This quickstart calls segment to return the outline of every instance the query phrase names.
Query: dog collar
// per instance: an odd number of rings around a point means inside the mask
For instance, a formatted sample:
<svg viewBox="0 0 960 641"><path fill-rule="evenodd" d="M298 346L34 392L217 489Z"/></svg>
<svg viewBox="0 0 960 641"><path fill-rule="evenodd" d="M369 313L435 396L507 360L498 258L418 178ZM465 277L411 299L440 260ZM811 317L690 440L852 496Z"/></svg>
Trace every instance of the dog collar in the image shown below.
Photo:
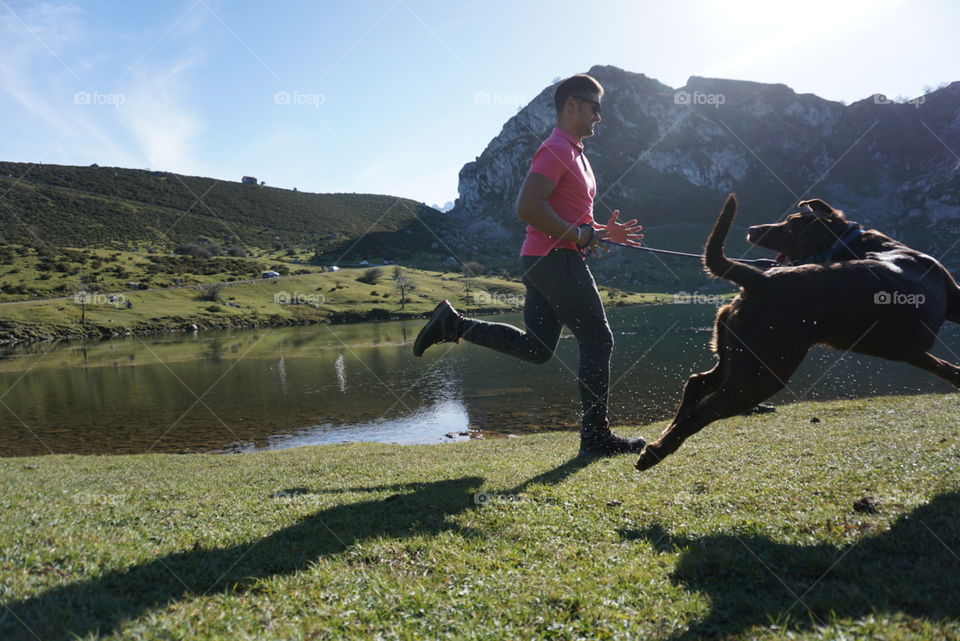
<svg viewBox="0 0 960 641"><path fill-rule="evenodd" d="M849 244L858 238L864 233L860 225L850 221L845 232L829 249L810 256L793 261L789 264L796 266L801 265L827 262L833 260L840 254L848 249Z"/></svg>

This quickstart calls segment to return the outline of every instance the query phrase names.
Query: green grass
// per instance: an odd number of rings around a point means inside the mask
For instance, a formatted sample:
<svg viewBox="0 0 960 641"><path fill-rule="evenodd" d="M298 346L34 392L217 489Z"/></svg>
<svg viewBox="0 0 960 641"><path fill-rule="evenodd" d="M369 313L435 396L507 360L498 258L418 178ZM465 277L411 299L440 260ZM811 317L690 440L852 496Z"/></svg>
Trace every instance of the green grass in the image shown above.
<svg viewBox="0 0 960 641"><path fill-rule="evenodd" d="M0 340L25 340L87 336L104 336L179 331L192 324L203 329L356 321L419 316L429 313L440 300L450 299L457 308L472 313L490 313L512 311L522 307L525 288L518 282L492 277L468 278L461 274L400 268L416 289L407 294L408 302L401 307L399 293L392 280L393 267L383 267L381 280L373 285L357 281L368 269L346 269L336 272L320 272L313 269L307 273L273 280L237 284L222 288L217 302L201 300L198 289L186 288L124 292L122 301L130 301L134 306L128 310L122 303L110 303L107 294L118 291L108 289L84 310L73 299L34 301L0 305ZM629 293L603 287L604 301L609 305L643 304L673 299L662 295Z"/></svg>
<svg viewBox="0 0 960 641"><path fill-rule="evenodd" d="M149 288L171 287L178 278L182 285L198 285L258 278L268 269L285 270L290 273L322 271L320 267L304 264L295 264L280 252L256 252L248 258L216 257L211 259L119 250L56 248L43 248L40 252L35 248L13 245L0 246L0 302L7 302L69 296L82 289L118 292L134 289L128 283L137 283ZM83 285L82 277L93 278L93 285Z"/></svg>
<svg viewBox="0 0 960 641"><path fill-rule="evenodd" d="M734 418L709 427L659 466L641 475L629 456L587 463L570 459L578 443L571 433L427 446L350 444L241 455L54 456L0 459L0 574L0 639L180 639L701 639L939 639L960 637L960 430L955 395L805 403L781 407L776 414ZM879 502L876 514L855 512L852 504L867 495ZM664 425L622 430L652 436Z"/></svg>

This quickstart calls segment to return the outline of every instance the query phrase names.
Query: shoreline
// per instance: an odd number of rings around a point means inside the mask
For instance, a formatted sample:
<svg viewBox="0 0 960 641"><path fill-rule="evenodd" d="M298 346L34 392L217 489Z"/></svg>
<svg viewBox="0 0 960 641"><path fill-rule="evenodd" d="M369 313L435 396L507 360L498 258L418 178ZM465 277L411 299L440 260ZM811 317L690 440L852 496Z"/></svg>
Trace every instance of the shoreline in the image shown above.
<svg viewBox="0 0 960 641"><path fill-rule="evenodd" d="M108 340L130 336L147 336L208 331L256 329L265 327L274 328L306 326L327 324L336 325L403 320L410 320L429 317L429 312L389 312L380 308L363 312L334 312L327 316L307 319L283 319L278 322L260 323L242 318L237 323L217 324L207 324L185 322L182 327L165 327L160 322L156 328L126 328L121 332L116 332L113 328L98 326L91 328L100 331L86 334L68 333L51 334L49 329L43 329L43 325L37 326L37 334L24 337L13 337L8 334L0 334L0 345L9 346L49 342L61 342L83 340ZM470 315L483 316L512 313L508 310L492 308L470 309ZM158 319L158 321L167 321L172 319Z"/></svg>
<svg viewBox="0 0 960 641"><path fill-rule="evenodd" d="M399 310L393 311L382 308L374 308L363 311L331 311L327 315L302 318L279 318L275 316L265 319L260 315L230 317L230 322L210 323L208 318L163 317L134 326L119 328L101 325L91 325L89 333L77 333L74 328L40 323L30 325L14 321L0 320L0 348L40 343L92 340L108 340L132 336L152 336L170 334L185 334L209 331L238 330L306 326L327 324L337 325L421 319L428 318L431 311L404 312ZM522 313L522 309L508 309L493 307L478 307L464 306L465 312L472 316L490 316L513 313ZM606 307L628 307L666 304L659 300L646 300L634 302L619 302ZM665 294L643 294L650 296L665 296Z"/></svg>
<svg viewBox="0 0 960 641"><path fill-rule="evenodd" d="M180 449L137 451L63 451L38 454L23 453L0 456L0 468L7 461L15 459L59 457L138 457L143 456L192 457L214 456L218 457L263 455L317 448L358 446L412 448L461 445L467 443L499 442L533 438L569 436L580 432L577 424L546 426L538 429L521 429L509 432L501 432L476 428L446 433L438 440L404 442L395 440L363 439L295 444L281 447L258 447L251 441L243 442L237 441L205 449L184 448ZM924 398L938 402L947 401L952 392L917 391L913 393L879 394L809 400L788 400L772 405L770 409L739 414L721 421L754 419L776 421L816 407L857 407L872 401L893 404L900 402L908 403ZM615 425L613 431L626 431L648 430L651 437L659 433L655 426L668 423L673 415L672 411L665 416L650 418L643 422L634 422Z"/></svg>

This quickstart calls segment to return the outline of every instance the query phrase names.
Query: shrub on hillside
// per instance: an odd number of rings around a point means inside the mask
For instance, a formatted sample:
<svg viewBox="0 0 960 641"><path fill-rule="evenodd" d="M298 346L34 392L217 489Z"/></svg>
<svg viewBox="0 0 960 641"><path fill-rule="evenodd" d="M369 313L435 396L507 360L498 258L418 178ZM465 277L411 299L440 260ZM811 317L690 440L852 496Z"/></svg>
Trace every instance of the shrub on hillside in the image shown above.
<svg viewBox="0 0 960 641"><path fill-rule="evenodd" d="M173 251L178 255L208 258L219 255L220 251L219 246L214 244L208 245L204 245L196 243L185 243L177 245Z"/></svg>
<svg viewBox="0 0 960 641"><path fill-rule="evenodd" d="M359 282L372 285L375 285L379 282L383 275L383 270L379 268L372 268L365 271L361 276L356 279Z"/></svg>
<svg viewBox="0 0 960 641"><path fill-rule="evenodd" d="M477 261L465 261L462 265L463 273L468 276L476 276L483 275L487 270L485 265Z"/></svg>
<svg viewBox="0 0 960 641"><path fill-rule="evenodd" d="M16 285L5 283L0 288L0 292L8 294L17 295L25 295L31 293L25 286L21 285Z"/></svg>
<svg viewBox="0 0 960 641"><path fill-rule="evenodd" d="M258 263L247 260L217 257L207 258L192 256L149 256L148 260L152 263L145 268L150 273L188 273L200 275L211 275L236 272L242 275L260 275L261 267Z"/></svg>
<svg viewBox="0 0 960 641"><path fill-rule="evenodd" d="M201 289L198 295L198 300L212 302L219 301L223 287L223 285L218 284L209 287L205 287Z"/></svg>

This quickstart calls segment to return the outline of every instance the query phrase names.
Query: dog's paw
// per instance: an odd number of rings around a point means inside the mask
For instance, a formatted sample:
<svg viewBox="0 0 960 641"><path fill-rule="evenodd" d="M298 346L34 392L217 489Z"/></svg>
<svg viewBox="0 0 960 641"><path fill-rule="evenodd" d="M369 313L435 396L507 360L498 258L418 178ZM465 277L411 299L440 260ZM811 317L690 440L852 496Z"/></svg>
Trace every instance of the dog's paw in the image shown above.
<svg viewBox="0 0 960 641"><path fill-rule="evenodd" d="M640 471L645 471L651 468L660 462L663 457L649 445L648 445L641 453L635 465L636 468Z"/></svg>

